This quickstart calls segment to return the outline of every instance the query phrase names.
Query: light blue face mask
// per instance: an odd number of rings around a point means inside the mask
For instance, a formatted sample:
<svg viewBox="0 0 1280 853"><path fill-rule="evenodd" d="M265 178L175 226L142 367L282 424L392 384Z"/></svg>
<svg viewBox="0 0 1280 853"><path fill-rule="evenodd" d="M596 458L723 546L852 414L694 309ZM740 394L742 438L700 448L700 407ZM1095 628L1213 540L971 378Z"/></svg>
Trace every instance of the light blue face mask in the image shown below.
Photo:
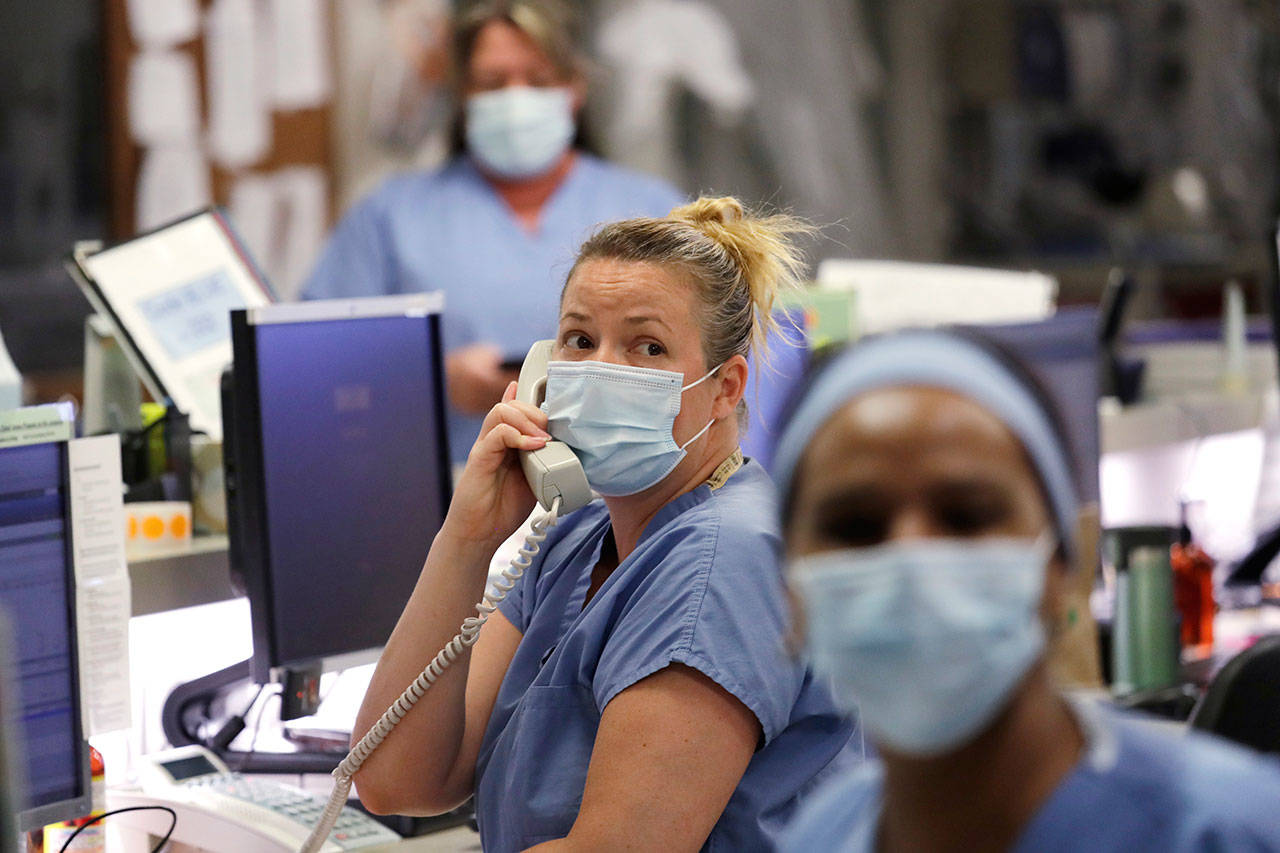
<svg viewBox="0 0 1280 853"><path fill-rule="evenodd" d="M633 495L655 485L672 471L686 454L686 448L708 431L714 418L683 445L676 445L672 426L681 406L682 392L703 382L720 368L714 368L695 382L682 387L683 375L677 372L590 361L552 361L548 366L545 400L541 407L548 415L548 433L570 446L581 461L590 486L604 497Z"/></svg>
<svg viewBox="0 0 1280 853"><path fill-rule="evenodd" d="M826 552L792 562L790 578L805 608L808 641L815 669L831 677L838 701L859 715L875 739L893 750L917 756L946 753L976 737L998 714L1044 648L1044 633L1038 614L1050 551L1043 536L1036 541L931 539L896 542L872 548Z"/></svg>
<svg viewBox="0 0 1280 853"><path fill-rule="evenodd" d="M572 95L568 88L542 88L514 86L470 96L466 102L465 132L468 150L485 169L507 178L528 178L547 172L568 148L575 131L572 109Z"/></svg>

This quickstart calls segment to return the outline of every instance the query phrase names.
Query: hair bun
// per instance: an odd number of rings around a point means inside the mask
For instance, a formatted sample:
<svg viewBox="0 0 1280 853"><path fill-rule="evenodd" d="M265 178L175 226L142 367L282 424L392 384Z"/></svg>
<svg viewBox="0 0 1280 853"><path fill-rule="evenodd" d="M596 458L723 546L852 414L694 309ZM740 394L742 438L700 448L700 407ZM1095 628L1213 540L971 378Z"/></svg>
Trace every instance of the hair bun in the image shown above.
<svg viewBox="0 0 1280 853"><path fill-rule="evenodd" d="M690 203L671 210L670 218L685 221L695 225L708 224L725 225L741 221L745 214L744 208L737 198L727 197L701 197Z"/></svg>

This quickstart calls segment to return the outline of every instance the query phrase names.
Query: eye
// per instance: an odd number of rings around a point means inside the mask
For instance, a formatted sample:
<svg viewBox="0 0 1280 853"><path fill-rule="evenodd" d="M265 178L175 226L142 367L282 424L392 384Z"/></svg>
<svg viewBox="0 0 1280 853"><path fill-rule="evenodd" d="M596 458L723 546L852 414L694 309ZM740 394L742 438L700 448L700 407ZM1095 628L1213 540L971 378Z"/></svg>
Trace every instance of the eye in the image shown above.
<svg viewBox="0 0 1280 853"><path fill-rule="evenodd" d="M586 335L579 333L567 333L563 339L563 345L566 349L575 350L586 350L591 349L593 345L591 339Z"/></svg>
<svg viewBox="0 0 1280 853"><path fill-rule="evenodd" d="M865 547L875 545L884 541L888 532L888 520L884 514L873 512L843 512L835 511L823 515L816 526L817 532L823 541L835 547Z"/></svg>
<svg viewBox="0 0 1280 853"><path fill-rule="evenodd" d="M991 487L975 485L965 489L952 488L940 491L931 502L931 512L938 526L949 534L962 537L983 535L1004 525L1014 512L1008 495L999 489Z"/></svg>
<svg viewBox="0 0 1280 853"><path fill-rule="evenodd" d="M935 512L939 526L950 534L963 537L983 534L1001 519L980 507L961 505L952 505L938 508Z"/></svg>
<svg viewBox="0 0 1280 853"><path fill-rule="evenodd" d="M656 357L666 354L666 349L660 344L656 342L645 342L640 348L642 353L651 357Z"/></svg>

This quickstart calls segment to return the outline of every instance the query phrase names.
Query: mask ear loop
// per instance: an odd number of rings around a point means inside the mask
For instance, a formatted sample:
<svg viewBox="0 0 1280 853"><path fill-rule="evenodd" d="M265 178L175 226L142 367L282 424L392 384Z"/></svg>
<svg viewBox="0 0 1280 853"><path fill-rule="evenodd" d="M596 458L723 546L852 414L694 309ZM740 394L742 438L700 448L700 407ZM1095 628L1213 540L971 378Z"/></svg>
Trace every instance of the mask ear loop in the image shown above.
<svg viewBox="0 0 1280 853"><path fill-rule="evenodd" d="M700 384L716 373L726 362L725 361L713 368L701 377L688 385L681 387L681 393L682 393ZM678 446L680 450L683 451L708 431L711 426L716 422L717 418L712 418L702 429L682 445Z"/></svg>
<svg viewBox="0 0 1280 853"><path fill-rule="evenodd" d="M689 384L682 387L680 392L682 393L695 387L700 384L713 375L727 362L722 362L722 363L713 368L700 378Z"/></svg>

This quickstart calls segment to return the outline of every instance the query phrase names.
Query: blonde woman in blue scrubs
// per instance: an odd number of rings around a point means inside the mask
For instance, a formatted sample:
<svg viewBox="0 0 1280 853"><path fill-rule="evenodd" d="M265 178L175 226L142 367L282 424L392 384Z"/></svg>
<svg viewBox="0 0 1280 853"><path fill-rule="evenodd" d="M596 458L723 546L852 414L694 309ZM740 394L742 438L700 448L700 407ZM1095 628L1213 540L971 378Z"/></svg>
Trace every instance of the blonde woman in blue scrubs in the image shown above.
<svg viewBox="0 0 1280 853"><path fill-rule="evenodd" d="M1061 697L1051 685L1045 666L1046 616L1056 611L1072 546L1076 505L1070 465L1052 407L1018 363L978 337L943 331L892 334L854 347L827 364L806 389L775 456L791 563L789 575L803 609L815 667L830 676L840 702L856 710L880 758L828 780L805 805L781 845L783 850L864 853L872 851L1280 851L1280 764L1198 733L1177 736L1108 707Z"/></svg>
<svg viewBox="0 0 1280 853"><path fill-rule="evenodd" d="M515 373L503 364L523 357L532 341L552 336L560 286L578 245L598 224L632 216L662 216L683 201L677 191L661 181L607 163L573 146L586 90L581 60L574 50L571 14L559 0L487 0L462 4L454 27L454 89L462 105L459 152L439 170L395 176L348 212L336 228L303 291L304 298L336 298L438 290L445 292L444 334L451 454L462 463L487 413Z"/></svg>
<svg viewBox="0 0 1280 853"><path fill-rule="evenodd" d="M427 813L450 809L473 794L485 850L766 850L816 778L861 749L829 693L785 648L787 625L772 484L761 467L737 449L749 355L764 337L775 293L794 281L799 264L787 236L797 225L786 218L752 218L733 199L702 199L661 219L634 219L606 225L584 244L563 291L545 411L515 401L513 385L490 413L469 455L444 526L435 538L418 584L381 658L356 724L364 732L448 639L482 593L493 549L526 518L534 504L515 451L539 449L551 435L574 448L599 499L554 526L534 563L482 630L476 647L443 674L354 778L361 800L376 811Z"/></svg>

